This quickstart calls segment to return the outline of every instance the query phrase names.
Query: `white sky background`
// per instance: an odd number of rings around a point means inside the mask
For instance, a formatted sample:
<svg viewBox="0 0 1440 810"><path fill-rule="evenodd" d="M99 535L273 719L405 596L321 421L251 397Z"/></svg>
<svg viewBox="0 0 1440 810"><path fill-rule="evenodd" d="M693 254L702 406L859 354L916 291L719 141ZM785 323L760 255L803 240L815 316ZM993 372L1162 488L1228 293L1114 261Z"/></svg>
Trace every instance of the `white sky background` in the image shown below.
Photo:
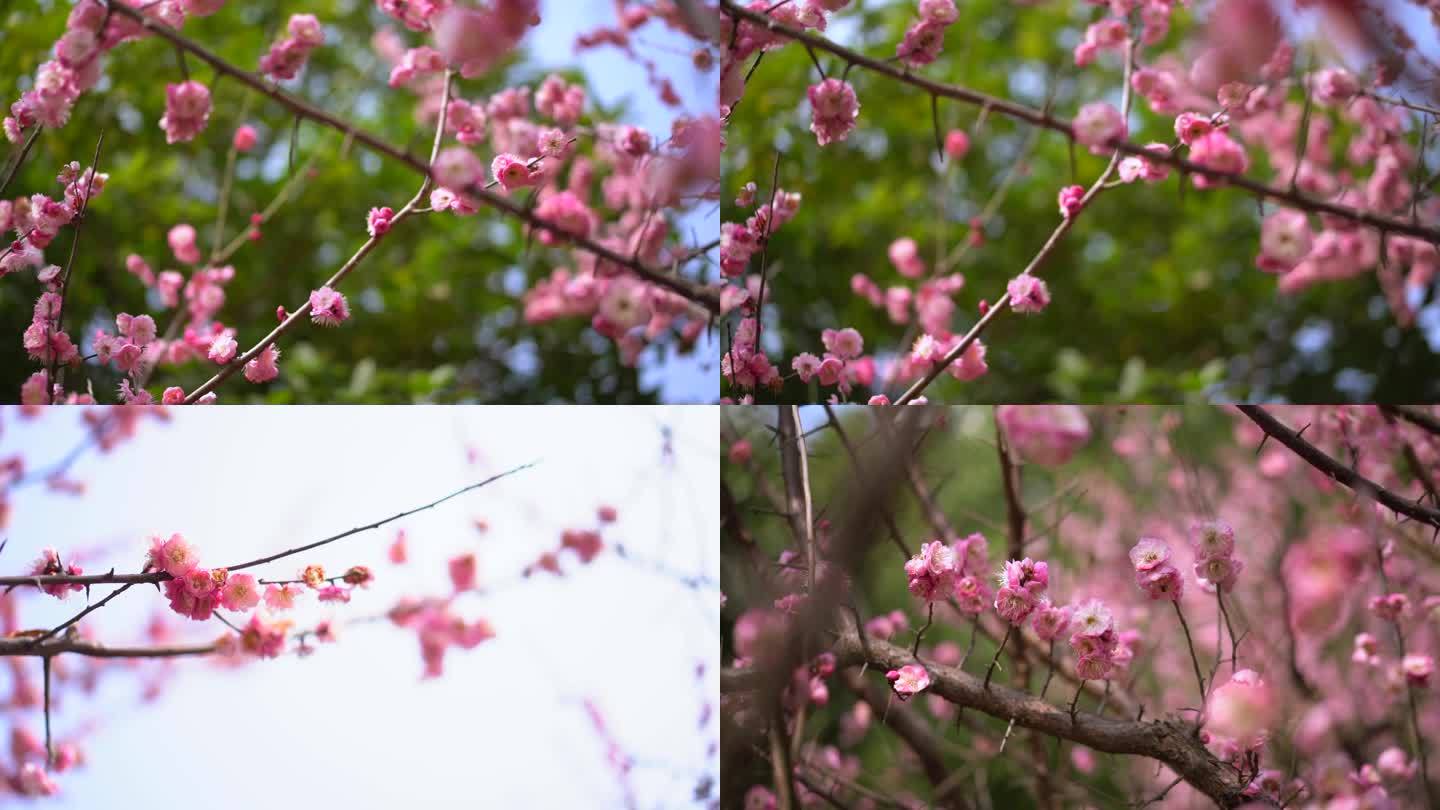
<svg viewBox="0 0 1440 810"><path fill-rule="evenodd" d="M594 697L626 751L641 763L632 776L641 807L691 806L695 779L719 769L706 747L719 736L717 722L698 728L703 703L717 695L718 588L687 589L674 579L614 558L610 549L588 567L567 558L565 579L540 576L462 603L467 617L486 616L499 636L471 651L451 650L443 679L424 681L415 633L383 623L354 627L307 659L289 656L226 672L203 660L184 659L158 702L142 705L136 676L110 671L96 699L65 701L55 715L57 740L82 725L95 724L82 741L89 765L64 775L58 808L163 806L196 800L215 810L318 800L343 808L619 807L623 794L578 700ZM718 408L415 407L172 408L172 423L142 422L141 436L107 456L89 452L72 470L90 489L76 500L31 487L17 491L0 573L20 573L46 544L69 550L109 549L83 561L87 571L138 571L149 534L179 532L198 545L202 565L232 564L330 535L422 504L511 466L538 460L538 466L399 522L253 571L263 577L291 577L304 563L319 562L336 574L352 563L372 565L378 583L334 611L309 599L295 617L307 627L320 615L367 616L385 612L398 595L447 593L446 559L468 548L480 552L482 583L510 583L524 564L558 543L561 528L593 526L596 504L615 504L621 520L604 534L638 556L718 583ZM101 639L115 644L140 639L143 621L158 610L202 641L225 631L217 621L195 623L173 614L153 588L135 588L86 620ZM33 466L57 460L80 439L78 411L53 409L35 422L5 413L0 458L22 451ZM84 606L83 593L62 602L31 594L19 600L22 627L53 627ZM393 567L384 556L398 526L409 533L410 563ZM661 464L661 425L674 430L675 464ZM478 467L466 463L467 443L482 453ZM483 516L492 528L481 536L470 523Z"/></svg>
<svg viewBox="0 0 1440 810"><path fill-rule="evenodd" d="M558 67L578 66L588 77L594 95L607 106L626 101L632 114L626 122L645 127L660 139L667 137L678 111L663 105L648 81L644 68L612 46L590 49L576 56L573 48L576 37L602 26L615 27L615 4L607 0L541 0L542 25L532 31L524 43L530 55L540 64ZM703 74L695 70L691 58L695 42L653 21L633 35L635 50L655 63L659 73L670 78L675 90L684 102L684 113L718 115L718 66ZM663 400L714 402L718 397L718 341L712 329L699 339L695 353L683 357L671 352L662 363L642 363L642 379L648 384L660 383ZM719 236L719 204L702 205L685 222L687 244L704 244Z"/></svg>

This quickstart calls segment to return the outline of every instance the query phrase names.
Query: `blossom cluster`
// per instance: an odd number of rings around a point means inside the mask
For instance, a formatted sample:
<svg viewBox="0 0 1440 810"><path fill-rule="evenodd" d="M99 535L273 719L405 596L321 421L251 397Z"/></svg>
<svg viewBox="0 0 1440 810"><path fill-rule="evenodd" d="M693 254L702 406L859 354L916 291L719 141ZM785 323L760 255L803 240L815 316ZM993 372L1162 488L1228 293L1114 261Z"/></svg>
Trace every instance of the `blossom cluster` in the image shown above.
<svg viewBox="0 0 1440 810"><path fill-rule="evenodd" d="M276 80L292 79L297 75L308 59L311 52L325 42L324 30L317 18L310 14L293 14L287 22L287 35L274 43L260 61L260 71Z"/></svg>
<svg viewBox="0 0 1440 810"><path fill-rule="evenodd" d="M1090 599L1075 606L1072 610L1070 644L1077 656L1075 667L1077 675L1082 679L1093 680L1108 679L1129 660L1132 654L1116 629L1112 613L1100 600Z"/></svg>
<svg viewBox="0 0 1440 810"><path fill-rule="evenodd" d="M912 594L928 602L955 599L961 611L971 615L979 615L991 600L991 593L984 572L988 567L988 552L986 538L981 533L974 533L949 544L937 540L922 544L920 552L909 560L904 567L907 578L907 586ZM1041 562L1041 576L1048 576Z"/></svg>
<svg viewBox="0 0 1440 810"><path fill-rule="evenodd" d="M1127 89L1174 133L1174 140L1127 141L1145 127L1144 116L1102 100L1082 100L1064 131L1080 146L1117 160L1096 193L1129 183L1160 183L1170 177L1174 160L1186 160L1210 171L1182 173L1198 189L1214 189L1252 171L1253 156L1264 155L1272 184L1371 214L1410 219L1418 225L1440 221L1440 202L1427 197L1415 182L1423 173L1423 151L1412 148L1414 125L1401 107L1413 105L1375 92L1397 78L1378 66L1360 77L1339 66L1297 70L1294 46L1277 35L1228 38L1213 31L1283 28L1268 10L1234 11L1254 4L1229 3L1194 58L1164 52L1175 12L1186 8L1169 0L1115 0L1099 4L1106 12L1087 26L1073 53L1076 67L1088 68L1133 62ZM1382 232L1350 216L1311 212L1282 200L1278 207L1262 204L1256 267L1278 276L1278 291L1294 295L1315 284L1375 274L1395 320L1403 327L1413 324L1440 272L1440 254L1428 240ZM885 288L861 271L854 276L852 291L902 325L912 318L910 311L937 299L934 313L919 312L924 331L912 351L875 377L887 384L914 379L954 345L950 331L953 303L927 283L916 291L903 284ZM726 119L744 97L746 77L758 55L794 43L789 35L726 15L722 20L726 49L721 74L721 106ZM811 129L822 148L848 140L856 129L861 104L849 68L866 67L853 62L842 75L824 75L806 88ZM952 1L919 2L919 16L896 45L896 59L913 71L934 62L942 50L944 30L958 18ZM784 26L823 34L832 15L848 2L749 3L747 8ZM1029 273L1013 278L1006 289L1014 312L1041 312L1051 300L1047 284ZM754 294L754 277L741 279L753 245L738 238L726 276L744 289L726 292L733 302ZM925 264L902 244L914 241L902 235L890 256L903 276L920 279ZM1085 186L1069 185L1058 192L1061 216L1074 219L1088 200ZM957 160L969 152L969 135L953 129L942 140L941 153ZM965 356L971 367L960 379L974 379L985 360L983 343ZM983 222L971 222L971 245L983 244ZM755 389L727 376L741 397ZM830 400L846 401L849 392L841 389ZM880 393L870 403L889 403Z"/></svg>
<svg viewBox="0 0 1440 810"><path fill-rule="evenodd" d="M1227 523L1221 520L1196 521L1191 528L1191 542L1196 558L1194 573L1201 588L1208 592L1226 592L1232 589L1244 566L1243 562L1235 557L1235 546L1234 529Z"/></svg>

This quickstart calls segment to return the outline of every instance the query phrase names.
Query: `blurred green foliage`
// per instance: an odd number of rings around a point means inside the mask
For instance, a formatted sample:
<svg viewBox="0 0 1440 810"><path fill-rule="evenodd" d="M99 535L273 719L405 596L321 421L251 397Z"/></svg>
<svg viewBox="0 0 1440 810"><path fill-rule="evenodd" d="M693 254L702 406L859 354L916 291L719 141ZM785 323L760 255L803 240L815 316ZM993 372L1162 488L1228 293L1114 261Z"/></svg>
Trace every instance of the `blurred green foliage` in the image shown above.
<svg viewBox="0 0 1440 810"><path fill-rule="evenodd" d="M45 131L6 196L61 192L54 175L66 161L88 164L101 129L106 132L100 166L111 181L85 218L65 324L77 338L103 325L114 331L114 314L152 312L163 330L169 318L124 269L125 256L136 252L158 271L176 266L164 238L170 226L187 221L198 229L202 251L209 253L227 150L248 96L247 122L259 129L261 145L238 161L224 240L245 232L250 215L267 206L290 175L315 158L314 171L263 231L262 240L242 247L232 260L237 271L220 318L238 328L243 350L274 325L277 305L293 310L364 242L366 212L373 206L401 207L419 187L415 173L357 147L342 153L340 135L308 121L297 126L284 109L189 58L189 73L212 88L214 108L208 128L193 142L168 147L157 122L163 113L165 84L183 80L176 50L154 38L122 45L108 55L101 85L81 98L66 128ZM236 377L219 388L221 402L650 402L657 393L641 384L637 370L621 365L615 348L577 319L528 327L520 317L519 296L533 281L570 262L568 253L528 241L520 225L482 210L477 217L430 215L403 222L347 280L344 289L357 316L336 331L304 327L282 342L281 378L259 387ZM328 43L314 52L294 91L307 100L417 154L427 153L434 127L416 122L414 94L387 88L388 70L369 45L377 26L398 27L366 0L311 0L303 4L230 3L216 16L187 20L184 33L238 66L252 70L294 12L315 13L326 26ZM62 30L71 4L52 0L20 0L0 7L0 85L6 106L26 88ZM37 369L20 346L39 287L30 273L0 282L0 396L14 399L22 381ZM535 83L552 71L533 65L523 52L487 76L457 82L456 94L474 101L517 82ZM161 369L149 386L153 393L173 384L190 390L212 374L215 366ZM113 401L120 376L90 365L87 373L101 401ZM51 262L64 261L73 231L66 227L46 254ZM423 44L419 35L400 30L409 46ZM593 109L590 115L612 119L619 110Z"/></svg>
<svg viewBox="0 0 1440 810"><path fill-rule="evenodd" d="M1163 183L1116 188L1097 199L1041 270L1055 300L1041 315L999 318L984 336L991 372L969 384L943 376L926 391L935 402L1116 402L1271 399L1299 402L1431 401L1440 396L1437 356L1418 329L1395 326L1373 274L1346 282L1320 284L1294 297L1277 294L1274 277L1254 269L1260 228L1255 199L1232 191L1182 190L1176 174ZM847 73L861 104L857 130L845 142L819 148L809 127L806 87L818 80L815 67L804 48L788 47L764 56L730 122L722 220L741 221L749 212L732 205L740 186L753 180L764 199L779 151L781 188L804 194L799 214L770 240L766 349L788 375L790 358L802 351L821 352L820 330L854 325L866 336L866 352L897 352L905 329L849 290L852 274L866 272L882 287L911 283L893 270L885 251L898 236L915 238L927 263L961 242L1031 135L1027 127L995 114L981 119L979 109L942 99L939 108L941 129L963 128L973 136L970 154L946 169L939 166L929 95L858 67ZM1100 98L1119 104L1120 64L1112 53L1085 70L1074 68L1071 51L1087 24L1106 14L1104 8L1082 3L1020 4L981 0L962 3L940 59L922 73L1041 108L1049 98L1057 114L1069 118L1083 103ZM985 243L956 268L966 276L953 327L963 333L978 317L978 300L995 301L1059 223L1055 195L1062 186L1093 181L1105 162L1080 148L1072 155L1064 137L1046 131L985 232ZM887 59L915 14L910 3L856 2L831 21L830 37L868 54ZM1155 114L1140 100L1131 120L1134 141L1172 140L1171 119ZM816 401L819 391L791 379L778 397L783 401ZM1165 50L1187 35L1192 12L1181 8ZM818 51L819 62L832 77L844 73L844 62ZM1251 153L1252 171L1268 178L1263 155Z"/></svg>

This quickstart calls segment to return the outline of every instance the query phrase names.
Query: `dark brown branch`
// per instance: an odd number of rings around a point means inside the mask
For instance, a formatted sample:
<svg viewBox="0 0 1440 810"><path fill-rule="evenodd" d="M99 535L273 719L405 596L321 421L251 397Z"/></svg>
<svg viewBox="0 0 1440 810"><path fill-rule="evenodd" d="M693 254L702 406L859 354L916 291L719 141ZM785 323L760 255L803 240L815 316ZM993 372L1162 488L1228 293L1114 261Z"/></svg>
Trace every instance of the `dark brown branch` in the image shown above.
<svg viewBox="0 0 1440 810"><path fill-rule="evenodd" d="M1060 133L1073 140L1074 134L1071 124L1046 112L958 85L942 83L902 69L891 63L872 58L827 39L780 24L771 18L738 6L733 0L721 0L724 12L731 16L762 27L773 33L828 52L855 66L859 66L894 80L914 86L934 96L949 98L981 107L1008 117ZM1183 175L1203 176L1242 190L1303 210L1336 216L1387 232L1417 237L1432 242L1440 241L1440 228L1426 227L1414 222L1389 217L1308 196L1297 189L1272 186L1235 174L1218 170L1165 152L1147 150L1143 145L1123 140L1113 140L1107 145L1125 154L1144 157L1152 162L1168 164L1180 170Z"/></svg>
<svg viewBox="0 0 1440 810"><path fill-rule="evenodd" d="M929 666L931 692L961 707L970 708L1003 720L1014 719L1016 724L1045 734L1076 742L1103 752L1149 757L1163 763L1223 808L1235 808L1248 800L1241 793L1243 786L1236 781L1233 770L1209 753L1194 734L1192 726L1171 718L1142 721L1120 720L1080 711L1073 721L1068 711L1029 694L996 684L985 689L977 678L957 669L933 664ZM881 672L912 662L908 650L873 637L868 640L869 664ZM847 633L838 639L833 649L840 666L855 666L865 661L862 645L855 635ZM751 680L750 673L734 673L722 678L722 689Z"/></svg>
<svg viewBox="0 0 1440 810"><path fill-rule="evenodd" d="M1370 480L1326 453L1277 420L1261 407L1252 405L1236 405L1238 409L1271 437L1285 445L1313 467L1339 483L1366 497L1370 498L1393 511L1434 527L1440 528L1440 511L1400 496Z"/></svg>
<svg viewBox="0 0 1440 810"><path fill-rule="evenodd" d="M207 655L216 652L217 648L215 644L150 647L112 647L77 638L63 637L50 640L38 646L33 646L27 637L0 639L0 657L13 656L38 656L48 658L65 653L102 658L162 658Z"/></svg>
<svg viewBox="0 0 1440 810"><path fill-rule="evenodd" d="M377 528L410 515L430 509L458 496L534 466L537 462L530 462L460 489L432 502L365 525L348 530L321 540L264 557L228 567L230 571L241 570L271 562L325 545L361 532ZM0 576L0 587L11 587L59 585L140 584L165 582L173 577L163 571L134 574L117 574L113 572L104 574L71 576L63 575ZM120 592L108 596L107 600Z"/></svg>
<svg viewBox="0 0 1440 810"><path fill-rule="evenodd" d="M275 561L282 558L320 547L355 534L377 528L389 523L432 508L454 498L534 466L538 462L531 462L491 476L481 481L462 488L430 503L401 512L389 517L333 535L318 541L229 567L230 571L242 570Z"/></svg>
<svg viewBox="0 0 1440 810"><path fill-rule="evenodd" d="M1379 405L1380 409L1384 412L1392 414L1406 420L1423 429L1434 436L1440 437L1440 420L1426 412L1410 406L1390 405Z"/></svg>
<svg viewBox="0 0 1440 810"><path fill-rule="evenodd" d="M253 73L240 69L177 31L123 4L107 0L106 5L109 11L129 18L163 39L207 63L219 73L228 76L274 100L298 116L346 134L355 141L425 177L432 177L431 167L422 159L289 93ZM701 306L713 316L719 313L719 292L715 289L645 265L588 238L573 234L502 195L488 190L477 182L463 192L488 206L524 221L533 227L546 230L556 238L626 269L647 281L670 290Z"/></svg>

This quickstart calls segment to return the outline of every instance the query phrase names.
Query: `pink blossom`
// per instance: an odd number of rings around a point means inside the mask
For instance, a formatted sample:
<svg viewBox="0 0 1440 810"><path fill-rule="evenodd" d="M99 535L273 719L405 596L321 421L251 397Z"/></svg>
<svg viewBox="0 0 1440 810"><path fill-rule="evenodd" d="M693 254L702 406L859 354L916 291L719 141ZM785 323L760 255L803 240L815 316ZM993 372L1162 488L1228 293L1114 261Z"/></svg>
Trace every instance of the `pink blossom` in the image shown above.
<svg viewBox="0 0 1440 810"><path fill-rule="evenodd" d="M1369 666L1378 666L1381 662L1378 639L1373 634L1362 632L1356 635L1353 642L1354 646L1351 658L1353 662Z"/></svg>
<svg viewBox="0 0 1440 810"><path fill-rule="evenodd" d="M1126 124L1119 110L1106 102L1092 102L1082 107L1073 121L1073 129L1076 142L1089 147L1093 154L1105 154L1108 150L1110 141L1122 139L1126 136L1127 129Z"/></svg>
<svg viewBox="0 0 1440 810"><path fill-rule="evenodd" d="M1007 585L1000 588L995 599L994 606L1001 617L1011 624L1017 626L1022 625L1037 606L1037 599L1031 591L1024 588L1014 588Z"/></svg>
<svg viewBox="0 0 1440 810"><path fill-rule="evenodd" d="M650 152L653 146L653 141L649 133L643 129L627 125L621 128L616 140L616 145L621 152L632 157L642 157Z"/></svg>
<svg viewBox="0 0 1440 810"><path fill-rule="evenodd" d="M1219 557L1228 557L1233 553L1235 542L1233 528L1222 519L1195 521L1190 528L1191 544L1199 558Z"/></svg>
<svg viewBox="0 0 1440 810"><path fill-rule="evenodd" d="M330 327L338 326L350 317L350 312L345 296L331 288L326 286L311 292L309 299L311 310L311 320L318 325Z"/></svg>
<svg viewBox="0 0 1440 810"><path fill-rule="evenodd" d="M582 86L569 84L559 75L551 74L542 82L535 95L535 107L538 112L553 119L562 126L569 126L578 121L582 114L587 94Z"/></svg>
<svg viewBox="0 0 1440 810"><path fill-rule="evenodd" d="M809 87L807 93L812 109L811 131L816 135L818 144L822 147L834 142L845 140L854 128L860 107L853 86L839 79L829 78Z"/></svg>
<svg viewBox="0 0 1440 810"><path fill-rule="evenodd" d="M1108 679L1113 669L1113 662L1111 658L1101 653L1080 654L1075 663L1076 673L1080 678L1088 680L1101 680Z"/></svg>
<svg viewBox="0 0 1440 810"><path fill-rule="evenodd" d="M1045 561L1037 562L1028 557L1021 560L1009 560L1004 564L1000 578L1001 585L1016 589L1023 589L1038 597L1044 593L1049 584L1048 565Z"/></svg>
<svg viewBox="0 0 1440 810"><path fill-rule="evenodd" d="M926 689L930 684L930 677L928 672L924 667L917 664L909 664L901 667L897 670L888 671L886 677L892 682L893 688L897 696L904 700Z"/></svg>
<svg viewBox="0 0 1440 810"><path fill-rule="evenodd" d="M1409 616L1410 610L1409 598L1405 594L1396 592L1384 595L1372 597L1369 603L1369 609L1376 616L1387 621L1396 622Z"/></svg>
<svg viewBox="0 0 1440 810"><path fill-rule="evenodd" d="M38 559L33 562L29 571L29 575L42 576L51 576L60 575L77 576L82 574L83 570L73 562L68 565L63 564L58 551L53 548L45 548ZM42 586L41 590L50 595L62 599L66 598L71 591L83 591L85 586L77 584L52 584Z"/></svg>
<svg viewBox="0 0 1440 810"><path fill-rule="evenodd" d="M954 550L940 541L932 541L922 545L920 552L905 563L904 569L908 580L907 586L911 593L927 601L943 599L953 590L957 566Z"/></svg>
<svg viewBox="0 0 1440 810"><path fill-rule="evenodd" d="M299 589L290 584L271 584L266 587L264 595L264 603L269 610L276 611L288 610L294 608L296 596L300 593Z"/></svg>
<svg viewBox="0 0 1440 810"><path fill-rule="evenodd" d="M808 352L799 354L792 359L791 366L802 382L808 383L820 370L821 360L813 354Z"/></svg>
<svg viewBox="0 0 1440 810"><path fill-rule="evenodd" d="M1409 654L1404 657L1401 662L1401 670L1409 684L1416 687L1424 688L1429 686L1430 680L1434 672L1434 659L1431 655Z"/></svg>
<svg viewBox="0 0 1440 810"><path fill-rule="evenodd" d="M276 344L272 343L263 348L259 354L245 364L244 371L244 377L250 382L258 384L273 380L279 376L278 363L280 351Z"/></svg>
<svg viewBox="0 0 1440 810"><path fill-rule="evenodd" d="M207 354L208 358L220 365L228 365L234 358L238 350L238 345L233 336L228 332L222 332L212 341Z"/></svg>
<svg viewBox="0 0 1440 810"><path fill-rule="evenodd" d="M1290 270L1310 254L1312 246L1312 237L1307 216L1303 212L1292 209L1281 209L1264 218L1261 228L1261 252L1256 264L1263 270L1274 272L1284 272Z"/></svg>
<svg viewBox="0 0 1440 810"><path fill-rule="evenodd" d="M1058 197L1059 210L1063 218L1071 218L1078 214L1084 205L1085 189L1077 184L1061 188Z"/></svg>
<svg viewBox="0 0 1440 810"><path fill-rule="evenodd" d="M1162 181L1169 176L1169 166L1159 161L1135 155L1131 155L1121 160L1118 168L1118 172L1122 181L1128 183L1133 182L1137 179L1152 183ZM1162 143L1150 143L1145 146L1146 151L1168 156L1171 147Z"/></svg>
<svg viewBox="0 0 1440 810"><path fill-rule="evenodd" d="M1231 557L1217 557L1204 557L1195 563L1194 572L1198 579L1213 586L1222 592L1231 590L1239 574L1243 569L1243 563Z"/></svg>
<svg viewBox="0 0 1440 810"><path fill-rule="evenodd" d="M906 32L896 49L896 57L913 68L929 64L935 61L943 47L946 24L922 19L911 26Z"/></svg>
<svg viewBox="0 0 1440 810"><path fill-rule="evenodd" d="M1088 638L1098 638L1114 629L1114 622L1111 612L1103 603L1096 599L1089 599L1075 607L1072 614L1073 618L1071 628L1076 636Z"/></svg>
<svg viewBox="0 0 1440 810"><path fill-rule="evenodd" d="M863 338L856 329L847 327L839 330L825 329L822 333L822 342L827 350L833 353L843 360L855 359L863 353Z"/></svg>
<svg viewBox="0 0 1440 810"><path fill-rule="evenodd" d="M348 603L351 598L350 589L331 584L323 587L317 590L317 598L319 602L334 603Z"/></svg>
<svg viewBox="0 0 1440 810"><path fill-rule="evenodd" d="M979 577L966 575L955 580L954 591L954 597L962 612L974 616L981 614L992 601L992 594L987 584Z"/></svg>
<svg viewBox="0 0 1440 810"><path fill-rule="evenodd" d="M408 560L407 543L407 535L404 529L397 532L396 537L392 544L388 547L387 556L391 563L396 564L403 564Z"/></svg>
<svg viewBox="0 0 1440 810"><path fill-rule="evenodd" d="M752 445L747 439L741 439L732 443L728 452L728 457L731 463L739 465L743 465L748 463L752 456Z"/></svg>
<svg viewBox="0 0 1440 810"><path fill-rule="evenodd" d="M953 0L920 0L918 9L920 17L924 20L949 26L958 20L958 11ZM831 4L844 6L844 2Z"/></svg>
<svg viewBox="0 0 1440 810"><path fill-rule="evenodd" d="M952 159L957 161L963 159L970 149L970 139L965 131L957 129L947 132L944 142L944 152Z"/></svg>
<svg viewBox="0 0 1440 810"><path fill-rule="evenodd" d="M211 110L211 98L209 89L202 83L193 80L166 86L166 111L159 124L165 130L167 143L190 141L206 127Z"/></svg>
<svg viewBox="0 0 1440 810"><path fill-rule="evenodd" d="M1072 405L1005 405L996 408L996 418L1014 450L1026 461L1044 466L1057 466L1068 462L1078 450L1087 443L1091 435L1089 423L1082 408Z"/></svg>
<svg viewBox="0 0 1440 810"><path fill-rule="evenodd" d="M198 565L198 555L191 544L181 534L177 533L164 540L157 536L151 538L151 548L148 562L151 567L161 570L173 577L183 577Z"/></svg>
<svg viewBox="0 0 1440 810"><path fill-rule="evenodd" d="M389 231L394 217L393 208L387 207L377 207L370 209L367 219L367 231L373 237L380 237Z"/></svg>
<svg viewBox="0 0 1440 810"><path fill-rule="evenodd" d="M283 652L287 634L291 626L291 622L284 620L273 620L262 610L252 614L241 635L241 648L252 655L264 658L276 658Z"/></svg>
<svg viewBox="0 0 1440 810"><path fill-rule="evenodd" d="M1278 718L1278 706L1270 688L1253 670L1244 669L1235 673L1230 681L1212 690L1207 700L1205 720L1205 729L1215 735L1233 740L1242 749L1255 749L1264 743L1270 728Z"/></svg>
<svg viewBox="0 0 1440 810"><path fill-rule="evenodd" d="M1147 570L1136 569L1135 576L1137 585L1146 593L1151 601L1166 600L1178 602L1184 594L1184 578L1177 567L1167 562Z"/></svg>
<svg viewBox="0 0 1440 810"><path fill-rule="evenodd" d="M1197 139L1211 132L1214 128L1207 116L1189 112L1185 112L1176 117L1174 124L1175 135L1182 143L1188 146Z"/></svg>
<svg viewBox="0 0 1440 810"><path fill-rule="evenodd" d="M220 601L222 606L231 611L244 611L255 607L259 603L261 596L255 576L243 574L230 574L220 592Z"/></svg>
<svg viewBox="0 0 1440 810"><path fill-rule="evenodd" d="M1219 172L1234 174L1243 174L1249 165L1244 149L1223 131L1215 130L1193 141L1190 145L1190 160ZM1196 188L1209 188L1223 184L1224 180L1195 173L1193 181Z"/></svg>
<svg viewBox="0 0 1440 810"><path fill-rule="evenodd" d="M478 560L475 554L466 552L451 559L448 565L450 578L453 586L457 592L470 590L476 587Z"/></svg>
<svg viewBox="0 0 1440 810"><path fill-rule="evenodd" d="M922 277L925 273L926 267L924 261L920 258L918 247L914 239L907 237L902 237L892 242L888 249L888 255L891 262L901 274L909 278L917 279Z"/></svg>
<svg viewBox="0 0 1440 810"><path fill-rule="evenodd" d="M988 366L985 360L987 349L984 343L977 339L968 346L957 361L953 363L947 368L947 372L956 379L962 381L974 381L988 372Z"/></svg>
<svg viewBox="0 0 1440 810"><path fill-rule="evenodd" d="M1404 781L1413 777L1418 770L1416 762L1408 758L1404 751L1397 747L1391 746L1382 751L1376 760L1376 767L1380 774L1387 779L1394 781Z"/></svg>
<svg viewBox="0 0 1440 810"><path fill-rule="evenodd" d="M1135 546L1130 549L1129 557L1136 571L1149 571L1158 567L1170 560L1171 553L1168 545L1158 539L1147 537L1141 537Z"/></svg>
<svg viewBox="0 0 1440 810"><path fill-rule="evenodd" d="M1052 641L1065 632L1072 623L1069 607L1053 605L1047 601L1042 603L1033 613L1031 619L1031 626L1042 641Z"/></svg>
<svg viewBox="0 0 1440 810"><path fill-rule="evenodd" d="M1019 313L1039 313L1050 303L1050 295L1047 286L1043 280L1031 274L1022 273L1009 281L1007 287L1012 309Z"/></svg>
<svg viewBox="0 0 1440 810"><path fill-rule="evenodd" d="M44 767L33 762L27 762L19 767L18 780L19 792L26 796L52 796L59 793L59 786L51 778Z"/></svg>
<svg viewBox="0 0 1440 810"><path fill-rule="evenodd" d="M536 185L542 176L540 172L532 171L524 160L512 154L502 152L493 159L491 167L492 174L496 182L507 191Z"/></svg>
<svg viewBox="0 0 1440 810"><path fill-rule="evenodd" d="M456 190L462 190L480 181L484 171L482 162L471 150L461 146L452 146L441 150L432 167L432 172L437 183L444 187Z"/></svg>
<svg viewBox="0 0 1440 810"><path fill-rule="evenodd" d="M238 152L248 152L256 146L258 140L257 133L254 127L247 124L237 128L234 134L232 143L234 149Z"/></svg>
<svg viewBox="0 0 1440 810"><path fill-rule="evenodd" d="M202 259L197 243L197 234L195 228L188 224L182 223L173 227L168 231L167 240L177 260L189 264L197 263Z"/></svg>
<svg viewBox="0 0 1440 810"><path fill-rule="evenodd" d="M1310 77L1310 83L1316 100L1322 104L1331 105L1344 103L1355 97L1361 90L1360 84L1353 74L1341 68L1328 68L1317 72Z"/></svg>

